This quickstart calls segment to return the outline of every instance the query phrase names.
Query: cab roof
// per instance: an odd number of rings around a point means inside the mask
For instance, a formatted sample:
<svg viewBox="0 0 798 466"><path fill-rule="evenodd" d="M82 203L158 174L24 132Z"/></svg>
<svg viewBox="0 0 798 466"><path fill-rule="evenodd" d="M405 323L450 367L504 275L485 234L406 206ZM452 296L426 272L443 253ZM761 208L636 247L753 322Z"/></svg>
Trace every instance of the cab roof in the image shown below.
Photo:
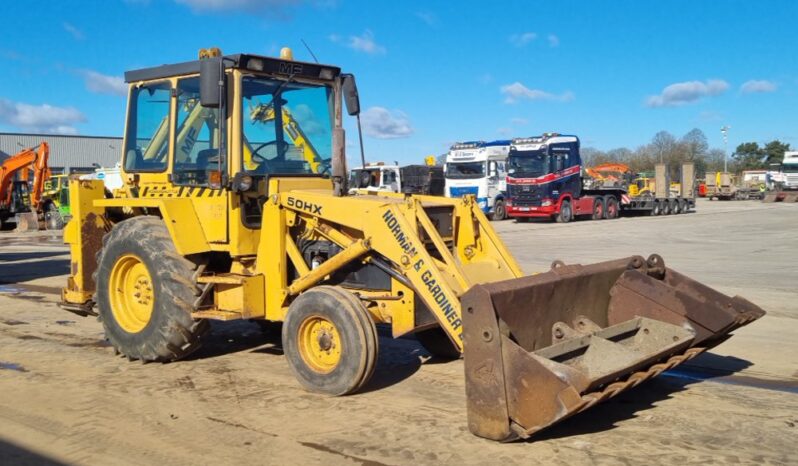
<svg viewBox="0 0 798 466"><path fill-rule="evenodd" d="M234 54L221 57L226 69L235 68L267 73L280 74L287 76L291 75L313 79L332 79L340 75L341 71L337 66L291 60L283 60L278 58L247 54ZM201 60L195 60L173 64L166 64L154 67L133 70L125 72L125 79L127 83L152 80L199 73Z"/></svg>

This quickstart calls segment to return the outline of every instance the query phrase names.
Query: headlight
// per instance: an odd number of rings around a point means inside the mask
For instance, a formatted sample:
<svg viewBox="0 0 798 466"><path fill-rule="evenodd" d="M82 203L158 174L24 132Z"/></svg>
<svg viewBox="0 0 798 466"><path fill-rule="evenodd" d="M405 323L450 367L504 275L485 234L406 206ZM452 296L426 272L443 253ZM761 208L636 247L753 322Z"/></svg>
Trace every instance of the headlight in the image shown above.
<svg viewBox="0 0 798 466"><path fill-rule="evenodd" d="M232 184L232 190L235 192L242 192L249 191L253 186L254 182L253 177L249 175L244 173L237 173L234 178Z"/></svg>
<svg viewBox="0 0 798 466"><path fill-rule="evenodd" d="M552 204L552 200L550 199L545 199L541 202L541 206L546 207L551 206Z"/></svg>

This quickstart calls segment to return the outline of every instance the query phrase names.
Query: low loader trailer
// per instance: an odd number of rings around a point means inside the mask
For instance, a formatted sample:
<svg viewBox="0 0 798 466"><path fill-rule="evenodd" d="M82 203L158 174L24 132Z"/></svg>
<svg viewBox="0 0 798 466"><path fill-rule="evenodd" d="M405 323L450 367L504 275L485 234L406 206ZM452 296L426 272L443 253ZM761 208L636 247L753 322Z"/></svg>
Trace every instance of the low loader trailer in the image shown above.
<svg viewBox="0 0 798 466"><path fill-rule="evenodd" d="M212 320L252 320L280 328L286 365L304 389L333 397L355 393L368 384L378 360L379 346L375 324L388 324L394 337L413 334L435 357L464 357L468 426L474 434L499 441L526 438L681 363L725 340L730 332L762 316L765 311L741 297L729 297L675 271L658 255L626 257L590 265L554 263L551 270L526 276L495 231L474 196L454 198L360 190L348 193L343 112L358 116L360 105L354 77L331 65L295 61L287 48L276 58L248 54L222 55L217 49L203 50L198 60L126 72L130 89L121 168L124 185L108 195L101 180L70 180L71 218L63 235L71 251L71 271L62 293L61 307L77 314L97 316L113 349L127 359L167 363L184 358L204 345ZM314 151L297 150L296 136L313 143ZM295 127L287 131L278 119L292 113ZM275 115L276 123L265 124L264 113ZM313 107L316 119L298 109Z"/></svg>

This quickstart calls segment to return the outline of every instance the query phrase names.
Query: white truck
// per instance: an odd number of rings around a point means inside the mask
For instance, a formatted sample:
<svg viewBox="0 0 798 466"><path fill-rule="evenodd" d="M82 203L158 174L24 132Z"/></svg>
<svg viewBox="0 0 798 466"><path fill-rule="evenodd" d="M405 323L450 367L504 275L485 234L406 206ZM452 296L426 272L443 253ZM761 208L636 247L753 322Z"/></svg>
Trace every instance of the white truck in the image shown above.
<svg viewBox="0 0 798 466"><path fill-rule="evenodd" d="M798 151L789 151L784 154L783 162L776 169L772 169L768 173L770 180L767 187L777 190L798 190Z"/></svg>
<svg viewBox="0 0 798 466"><path fill-rule="evenodd" d="M480 208L494 220L502 220L506 218L506 209L505 202L507 169L506 165L511 141L507 140L498 140L490 142L483 141L459 143L453 145L447 154L444 168L445 184L445 196L455 198L470 195L475 196Z"/></svg>
<svg viewBox="0 0 798 466"><path fill-rule="evenodd" d="M410 165L401 167L397 164L386 164L382 162L367 163L365 167L358 167L351 170L350 175L350 184L351 190L363 189L371 191L382 191L443 196L443 171L442 167L434 165L434 157L430 160L428 156L426 165Z"/></svg>

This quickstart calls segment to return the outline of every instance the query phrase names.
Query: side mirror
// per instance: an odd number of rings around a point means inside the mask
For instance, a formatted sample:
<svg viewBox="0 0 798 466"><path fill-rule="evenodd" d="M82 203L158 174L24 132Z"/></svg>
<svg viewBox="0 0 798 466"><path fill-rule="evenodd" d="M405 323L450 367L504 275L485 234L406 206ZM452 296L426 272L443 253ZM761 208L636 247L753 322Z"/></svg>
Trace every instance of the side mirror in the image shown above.
<svg viewBox="0 0 798 466"><path fill-rule="evenodd" d="M200 60L200 102L201 106L209 108L219 108L221 105L223 81L221 57L211 58Z"/></svg>
<svg viewBox="0 0 798 466"><path fill-rule="evenodd" d="M348 114L351 116L359 115L360 111L360 107L359 96L354 75L350 74L344 74L342 83L343 95Z"/></svg>
<svg viewBox="0 0 798 466"><path fill-rule="evenodd" d="M488 176L491 177L498 177L497 163L495 161L491 161L488 165Z"/></svg>

